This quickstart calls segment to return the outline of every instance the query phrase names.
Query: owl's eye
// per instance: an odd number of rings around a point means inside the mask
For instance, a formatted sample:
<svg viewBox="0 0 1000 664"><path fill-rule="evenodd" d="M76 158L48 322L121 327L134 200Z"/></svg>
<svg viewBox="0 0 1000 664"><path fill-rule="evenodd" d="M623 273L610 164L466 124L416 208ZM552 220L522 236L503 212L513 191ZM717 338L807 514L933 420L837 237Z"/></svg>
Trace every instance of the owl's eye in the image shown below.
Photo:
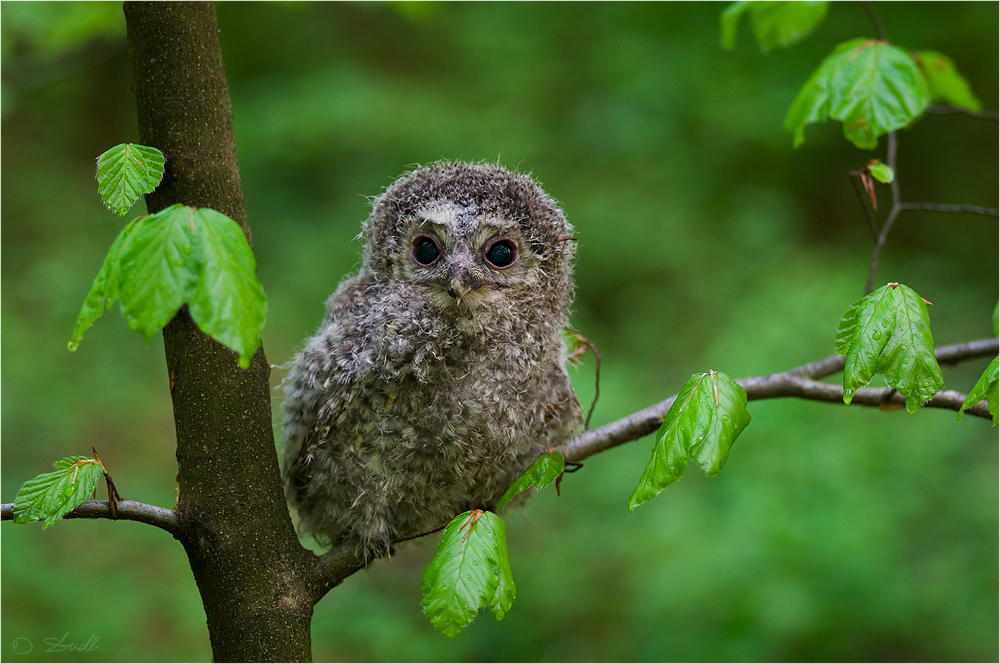
<svg viewBox="0 0 1000 664"><path fill-rule="evenodd" d="M517 257L517 248L515 243L508 239L500 239L489 246L484 255L487 262L491 264L493 267L502 269L511 266L515 261Z"/></svg>
<svg viewBox="0 0 1000 664"><path fill-rule="evenodd" d="M435 263L440 255L440 250L436 241L428 235L419 235L413 239L413 248L412 255L415 262L422 266L429 266Z"/></svg>

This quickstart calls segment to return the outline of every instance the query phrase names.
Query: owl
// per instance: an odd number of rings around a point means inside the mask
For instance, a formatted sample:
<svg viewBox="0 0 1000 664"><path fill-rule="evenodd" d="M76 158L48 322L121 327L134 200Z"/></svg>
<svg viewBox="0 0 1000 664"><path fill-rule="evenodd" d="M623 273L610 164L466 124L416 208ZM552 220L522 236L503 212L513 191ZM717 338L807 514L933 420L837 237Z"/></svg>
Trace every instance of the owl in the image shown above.
<svg viewBox="0 0 1000 664"><path fill-rule="evenodd" d="M322 325L293 359L283 385L283 479L289 503L299 511L300 529L326 546L351 545L366 561L385 555L395 541L434 530L465 510L494 507L499 497L538 455L570 438L581 426L581 409L567 374L564 332L573 292L571 269L575 250L571 228L558 204L528 176L491 165L448 162L423 167L401 177L373 202L373 211L363 227L366 240L360 273L343 281L329 299Z"/></svg>

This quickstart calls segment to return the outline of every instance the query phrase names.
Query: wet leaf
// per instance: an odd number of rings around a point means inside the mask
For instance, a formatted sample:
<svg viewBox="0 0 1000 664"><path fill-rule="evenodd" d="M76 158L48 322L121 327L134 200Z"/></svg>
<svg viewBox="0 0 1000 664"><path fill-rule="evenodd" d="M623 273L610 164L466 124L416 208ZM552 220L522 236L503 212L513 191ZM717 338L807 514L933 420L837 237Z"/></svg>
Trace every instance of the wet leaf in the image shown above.
<svg viewBox="0 0 1000 664"><path fill-rule="evenodd" d="M512 606L516 593L507 551L505 525L502 519L493 513L474 510L455 517L446 527L434 558L424 572L422 585L424 610L434 627L447 636L454 637L472 621L481 609L489 608L497 620L501 620Z"/></svg>
<svg viewBox="0 0 1000 664"><path fill-rule="evenodd" d="M746 407L747 399L745 390L727 375L711 371L707 373L693 375L684 385L674 402L656 436L650 460L629 500L628 508L630 512L681 478L689 459L693 457L708 476L713 476L721 470L727 460L731 446L751 420Z"/></svg>

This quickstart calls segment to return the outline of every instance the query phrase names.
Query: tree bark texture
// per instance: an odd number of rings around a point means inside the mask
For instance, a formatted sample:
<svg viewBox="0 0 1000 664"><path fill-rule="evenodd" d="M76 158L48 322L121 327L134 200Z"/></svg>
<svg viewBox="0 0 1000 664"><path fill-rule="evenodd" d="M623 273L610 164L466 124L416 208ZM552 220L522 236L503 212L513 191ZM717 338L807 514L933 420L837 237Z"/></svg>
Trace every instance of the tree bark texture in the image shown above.
<svg viewBox="0 0 1000 664"><path fill-rule="evenodd" d="M184 544L204 604L215 661L301 661L311 659L310 626L314 598L304 584L315 565L315 556L300 546L284 500L273 437L270 404L269 367L262 348L255 355L248 370L239 369L236 354L202 333L184 308L164 330L165 350L176 427L179 493L177 538ZM125 2L125 14L141 143L161 149L167 159L163 184L145 199L151 213L175 203L216 209L238 222L250 240L240 183L230 99L220 46L214 3L191 2L164 3Z"/></svg>

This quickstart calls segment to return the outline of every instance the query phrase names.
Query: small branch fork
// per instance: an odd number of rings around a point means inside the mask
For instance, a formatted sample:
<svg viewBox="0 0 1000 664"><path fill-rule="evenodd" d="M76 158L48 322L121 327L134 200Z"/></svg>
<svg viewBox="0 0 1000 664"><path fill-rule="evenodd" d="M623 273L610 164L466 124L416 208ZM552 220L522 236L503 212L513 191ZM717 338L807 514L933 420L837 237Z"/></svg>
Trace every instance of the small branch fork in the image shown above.
<svg viewBox="0 0 1000 664"><path fill-rule="evenodd" d="M969 213L995 217L1000 216L996 208L962 204L941 204L925 202L901 202L897 173L897 139L896 132L888 132L887 137L887 149L886 164L892 171L894 175L890 185L893 204L880 230L873 215L877 205L870 176L864 171L852 171L849 175L863 209L868 226L872 232L875 243L872 252L865 294L873 292L876 275L881 253L890 232L900 212L908 210L923 210L953 213ZM985 120L998 121L997 111L972 112L947 105L936 105L925 109L925 113L934 114L959 113ZM870 1L861 0L860 4L868 16L880 41L888 42L888 36L877 12ZM866 200L865 192L862 191L862 184L868 187L867 191L870 195L870 201Z"/></svg>

